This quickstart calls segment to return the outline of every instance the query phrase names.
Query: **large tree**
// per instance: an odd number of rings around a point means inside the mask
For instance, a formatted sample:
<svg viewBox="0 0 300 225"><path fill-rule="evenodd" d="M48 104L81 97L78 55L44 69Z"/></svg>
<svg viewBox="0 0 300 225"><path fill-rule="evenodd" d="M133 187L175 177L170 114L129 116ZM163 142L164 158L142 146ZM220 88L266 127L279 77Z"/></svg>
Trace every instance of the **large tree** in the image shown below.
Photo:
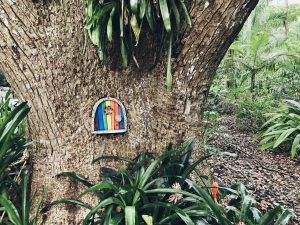
<svg viewBox="0 0 300 225"><path fill-rule="evenodd" d="M141 38L139 45L136 49L136 57L140 64L140 70L132 62L127 69L121 69L117 59L118 51L113 51L109 63L104 65L99 62L97 50L89 43L86 53L82 54L84 39L83 23L84 13L84 6L81 0L65 0L61 1L41 0L2 0L0 4L0 68L20 99L29 101L31 112L28 119L30 137L37 142L31 153L33 165L32 190L39 190L44 185L48 187L48 199L51 200L74 193L75 187L63 179L57 179L55 175L64 171L74 171L92 180L97 179L98 165L91 165L91 161L98 155L117 155L132 157L141 151L159 152L169 143L175 143L179 140L195 137L197 153L201 155L202 128L201 130L202 114L210 86L215 72L226 51L240 30L243 24L259 0L216 0L202 1L194 0L189 3L193 27L186 30L183 26L173 60L173 91L168 93L165 86L165 65L164 60L149 72L149 62L153 61L153 46L151 38ZM104 96L112 96L122 100L127 110L129 128L126 134L103 136L92 134L92 110L95 102ZM67 208L54 208L48 215L48 224L73 224L80 216L77 210Z"/></svg>

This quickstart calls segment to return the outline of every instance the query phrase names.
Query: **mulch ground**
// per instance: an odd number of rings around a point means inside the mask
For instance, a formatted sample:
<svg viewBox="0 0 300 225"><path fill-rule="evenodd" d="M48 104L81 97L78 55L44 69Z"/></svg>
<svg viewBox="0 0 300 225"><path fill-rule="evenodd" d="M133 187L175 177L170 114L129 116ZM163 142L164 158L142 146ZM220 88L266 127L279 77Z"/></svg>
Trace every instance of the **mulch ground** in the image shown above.
<svg viewBox="0 0 300 225"><path fill-rule="evenodd" d="M300 224L300 158L294 160L290 159L289 154L284 152L280 153L279 152L263 151L258 150L258 144L255 138L255 133L253 132L239 130L237 121L235 117L231 115L224 115L217 123L217 128L213 133L212 138L208 144L228 152L237 154L237 157L219 156L214 156L209 160L209 164L212 169L213 175L223 183L228 185L239 182L243 182L251 193L256 196L257 203L259 208L264 211L279 205L285 206L295 213L295 218L290 224Z"/></svg>

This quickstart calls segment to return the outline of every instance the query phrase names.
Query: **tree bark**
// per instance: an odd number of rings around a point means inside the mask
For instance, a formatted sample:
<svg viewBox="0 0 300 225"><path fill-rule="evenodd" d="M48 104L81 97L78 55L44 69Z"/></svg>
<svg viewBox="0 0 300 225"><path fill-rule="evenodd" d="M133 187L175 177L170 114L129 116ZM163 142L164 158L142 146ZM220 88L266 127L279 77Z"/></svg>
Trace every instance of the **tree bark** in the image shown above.
<svg viewBox="0 0 300 225"><path fill-rule="evenodd" d="M176 50L176 56L173 60L173 92L166 92L165 81L165 65L164 60L150 72L142 67L138 69L131 63L128 69L119 69L117 60L112 55L110 64L103 65L99 62L96 49L89 42L86 54L82 54L84 39L84 30L83 26L84 10L82 0L64 0L62 5L57 1L2 0L0 4L0 68L21 100L27 100L32 108L28 119L30 136L36 143L36 147L31 151L33 165L32 186L33 191L40 190L42 186L48 186L47 199L50 201L78 193L77 188L66 180L57 178L57 174L66 171L73 171L85 176L94 181L98 179L98 165L91 165L93 158L102 155L117 155L131 158L141 151L159 152L165 149L166 145L182 139L195 138L196 156L201 154L202 129L201 131L202 114L213 76L226 51L238 33L249 14L256 5L259 0L229 0L191 1L190 13L193 23L193 28L183 30L182 37ZM126 106L129 128L127 133L118 135L95 135L91 133L92 125L92 109L97 100L105 96L117 97ZM83 216L81 210L55 206L48 214L46 224L76 224ZM150 53L153 53L153 45L148 43L142 42L136 47L137 59L142 61L142 65L147 66ZM111 161L110 166L120 166Z"/></svg>

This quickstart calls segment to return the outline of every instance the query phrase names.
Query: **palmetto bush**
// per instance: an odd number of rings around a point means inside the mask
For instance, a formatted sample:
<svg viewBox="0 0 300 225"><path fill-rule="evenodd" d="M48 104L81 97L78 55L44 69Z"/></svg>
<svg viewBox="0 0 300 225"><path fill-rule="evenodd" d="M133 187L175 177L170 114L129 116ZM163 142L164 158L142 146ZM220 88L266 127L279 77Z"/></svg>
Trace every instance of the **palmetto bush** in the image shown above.
<svg viewBox="0 0 300 225"><path fill-rule="evenodd" d="M268 113L267 116L271 118L263 125L264 131L259 137L261 138L260 144L261 144L260 149L275 149L283 145L283 144L287 144L291 146L290 150L291 152L291 157L294 158L297 154L300 148L300 103L293 100L284 100L285 104L276 112Z"/></svg>
<svg viewBox="0 0 300 225"><path fill-rule="evenodd" d="M83 225L99 224L104 225L181 225L185 224L190 225L233 225L237 222L249 222L249 225L266 225L274 223L277 225L283 225L287 223L291 214L280 207L263 215L256 209L255 220L249 211L254 210L252 204L255 201L249 201L249 197L244 189L225 188L222 196L231 196L231 201L227 204L229 208L224 207L216 202L212 197L211 188L207 183L207 177L201 175L197 169L198 165L209 156L203 157L194 162L191 161L192 146L192 142L190 141L178 148L173 148L169 147L162 155L154 158L152 154L144 153L133 160L117 157L103 156L94 161L109 159L122 160L128 162L128 167L117 171L107 168L101 168L103 181L95 185L86 180L82 177L72 172L66 172L58 175L68 177L74 181L79 182L86 186L86 190L79 194L78 199L60 199L49 204L41 211L45 212L51 207L55 205L65 203L80 206L88 209L88 213L83 220ZM81 197L87 194L92 194L98 199L98 203L94 205L81 201ZM194 181L187 178L192 178ZM233 210L235 214L231 213Z"/></svg>

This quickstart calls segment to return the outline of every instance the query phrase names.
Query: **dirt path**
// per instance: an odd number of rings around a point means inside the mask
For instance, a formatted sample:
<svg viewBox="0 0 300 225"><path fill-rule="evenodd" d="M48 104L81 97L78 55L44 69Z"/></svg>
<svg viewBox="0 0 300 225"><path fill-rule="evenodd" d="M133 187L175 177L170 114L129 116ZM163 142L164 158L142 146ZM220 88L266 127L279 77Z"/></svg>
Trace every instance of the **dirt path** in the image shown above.
<svg viewBox="0 0 300 225"><path fill-rule="evenodd" d="M296 218L293 224L300 224L300 158L292 161L287 153L276 153L268 151L263 151L257 150L257 144L254 133L248 132L242 132L236 128L237 123L235 117L226 115L221 118L218 122L218 128L214 133L214 138L208 143L220 149L239 155L235 158L226 156L218 157L216 156L209 160L214 176L221 180L224 184L232 184L240 181L244 183L247 187L256 197L259 207L263 210L271 208L278 205L282 205L289 208L296 214Z"/></svg>

